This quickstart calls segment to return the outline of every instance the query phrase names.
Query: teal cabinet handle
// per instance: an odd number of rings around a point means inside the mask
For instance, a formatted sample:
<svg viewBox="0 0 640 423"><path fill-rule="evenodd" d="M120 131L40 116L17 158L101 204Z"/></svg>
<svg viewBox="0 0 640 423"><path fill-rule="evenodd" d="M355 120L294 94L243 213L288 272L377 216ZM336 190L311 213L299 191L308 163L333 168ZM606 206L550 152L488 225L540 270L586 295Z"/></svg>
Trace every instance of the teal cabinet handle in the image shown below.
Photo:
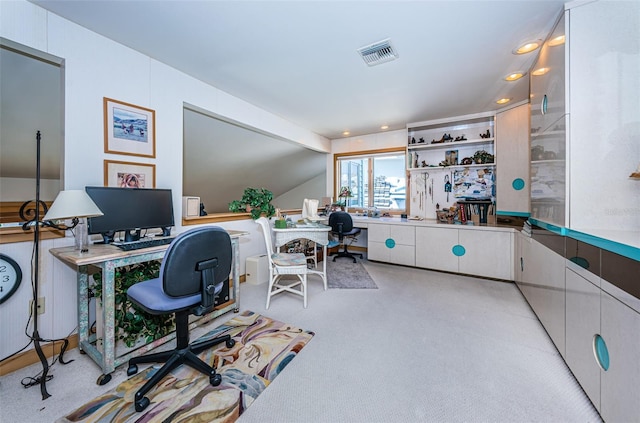
<svg viewBox="0 0 640 423"><path fill-rule="evenodd" d="M463 246L458 244L452 247L452 252L455 256L459 257L463 256L466 252L466 250Z"/></svg>
<svg viewBox="0 0 640 423"><path fill-rule="evenodd" d="M395 247L396 244L394 240L390 238L389 238L385 240L385 245L386 247L391 249Z"/></svg>

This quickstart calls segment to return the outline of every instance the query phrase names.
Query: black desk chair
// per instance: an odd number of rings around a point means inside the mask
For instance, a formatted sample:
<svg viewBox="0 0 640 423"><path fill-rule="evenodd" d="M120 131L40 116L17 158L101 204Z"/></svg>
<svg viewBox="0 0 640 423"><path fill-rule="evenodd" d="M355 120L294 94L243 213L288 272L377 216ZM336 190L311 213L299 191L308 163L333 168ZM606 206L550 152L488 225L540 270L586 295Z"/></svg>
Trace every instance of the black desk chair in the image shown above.
<svg viewBox="0 0 640 423"><path fill-rule="evenodd" d="M149 406L150 400L144 396L172 370L183 364L187 365L209 376L211 385L216 386L221 383L221 377L215 369L200 359L196 354L225 341L228 348L234 347L235 341L228 335L189 345L189 314L201 316L213 311L215 299L229 281L232 262L232 250L230 236L222 228L209 226L193 229L178 235L170 245L164 257L158 278L137 283L127 290L127 296L133 303L149 313L157 315L175 313L176 335L176 346L174 350L150 354L130 359L127 373L130 377L138 372L137 364L162 362L166 363L135 393L135 410L139 412Z"/></svg>
<svg viewBox="0 0 640 423"><path fill-rule="evenodd" d="M347 212L340 211L329 214L329 225L332 229L332 234L337 235L339 242L343 247L342 251L339 250L334 256L333 261L335 262L336 258L341 257L347 257L352 259L355 264L356 260L355 256L363 257L362 253L352 253L348 251L346 241L345 243L345 238L351 238L352 240L361 232L361 228L353 228L353 221L350 215Z"/></svg>

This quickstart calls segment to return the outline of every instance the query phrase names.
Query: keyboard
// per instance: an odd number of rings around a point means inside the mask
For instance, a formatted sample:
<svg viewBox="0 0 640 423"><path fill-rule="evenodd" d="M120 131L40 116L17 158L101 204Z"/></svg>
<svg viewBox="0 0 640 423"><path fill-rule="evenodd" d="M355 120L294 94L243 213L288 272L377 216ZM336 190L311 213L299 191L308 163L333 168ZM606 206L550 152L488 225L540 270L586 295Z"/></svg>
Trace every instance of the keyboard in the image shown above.
<svg viewBox="0 0 640 423"><path fill-rule="evenodd" d="M150 239L146 239L138 241L128 242L114 242L113 245L124 251L129 251L158 246L170 244L174 239L176 237L162 237L164 238Z"/></svg>

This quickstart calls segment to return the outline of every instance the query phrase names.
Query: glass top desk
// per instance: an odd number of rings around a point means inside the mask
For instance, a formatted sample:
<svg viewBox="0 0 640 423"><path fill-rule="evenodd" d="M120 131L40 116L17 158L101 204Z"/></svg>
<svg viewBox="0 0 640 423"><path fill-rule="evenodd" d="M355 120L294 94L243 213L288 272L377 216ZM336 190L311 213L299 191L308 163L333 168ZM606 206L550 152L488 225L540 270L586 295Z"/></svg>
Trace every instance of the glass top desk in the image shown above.
<svg viewBox="0 0 640 423"><path fill-rule="evenodd" d="M115 317L115 270L119 267L161 259L169 245L158 246L130 251L123 251L112 245L96 244L91 246L88 252L82 253L72 246L50 249L52 255L63 262L77 269L78 344L80 349L89 356L101 367L103 374L96 382L101 385L107 383L111 378L110 374L120 365L125 363L131 358L145 353L175 337L175 332L122 355L116 356ZM192 323L191 328L209 321L232 310L238 313L240 288L239 273L239 257L238 238L249 233L241 231L227 231L231 237L233 262L231 280L232 287L231 298L219 308ZM96 268L102 272L102 309L101 317L103 324L100 333L90 334L89 307L89 278Z"/></svg>
<svg viewBox="0 0 640 423"><path fill-rule="evenodd" d="M320 223L297 223L293 227L283 228L272 228L275 236L275 243L276 251L280 247L291 241L298 239L306 239L314 242L322 246L323 252L322 270L309 270L309 274L318 274L323 280L324 285L326 290L327 282L326 272L327 252L327 246L329 242L329 233L332 228Z"/></svg>

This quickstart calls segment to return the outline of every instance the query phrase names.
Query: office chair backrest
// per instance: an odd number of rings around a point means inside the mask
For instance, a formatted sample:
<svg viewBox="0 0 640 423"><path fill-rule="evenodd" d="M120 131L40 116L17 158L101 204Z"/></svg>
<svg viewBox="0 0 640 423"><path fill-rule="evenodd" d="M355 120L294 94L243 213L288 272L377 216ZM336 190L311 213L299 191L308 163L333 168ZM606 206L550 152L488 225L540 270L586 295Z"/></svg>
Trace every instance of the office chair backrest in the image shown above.
<svg viewBox="0 0 640 423"><path fill-rule="evenodd" d="M207 276L214 276L208 284L217 285L229 279L232 263L232 250L230 236L225 230L219 227L210 226L193 229L178 235L170 245L161 264L160 275L162 277L163 289L166 294L173 297L182 297L196 294L202 291L202 279L203 271L210 272Z"/></svg>
<svg viewBox="0 0 640 423"><path fill-rule="evenodd" d="M329 225L332 229L332 232L341 233L345 233L350 232L353 228L353 221L349 213L342 211L337 211L330 214L329 219Z"/></svg>

